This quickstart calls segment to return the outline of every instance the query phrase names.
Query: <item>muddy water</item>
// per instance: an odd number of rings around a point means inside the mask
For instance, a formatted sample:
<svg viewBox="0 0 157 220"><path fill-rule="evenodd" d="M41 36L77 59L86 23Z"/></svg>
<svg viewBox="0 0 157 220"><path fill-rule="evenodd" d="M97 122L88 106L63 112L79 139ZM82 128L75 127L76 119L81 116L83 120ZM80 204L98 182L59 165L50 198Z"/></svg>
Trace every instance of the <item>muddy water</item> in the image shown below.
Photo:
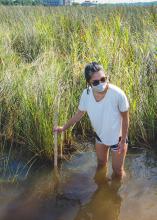
<svg viewBox="0 0 157 220"><path fill-rule="evenodd" d="M107 174L103 169L101 171L97 171L97 167L96 156L94 148L90 146L86 152L78 152L74 154L70 161L64 161L59 170L55 172L50 169L39 171L37 175L34 175L25 185L17 186L1 185L0 192L0 219L5 220L44 220L107 220L132 220L136 219L149 220L157 220L157 156L152 152L147 150L136 148L129 148L125 162L125 168L127 176L121 181L111 178L112 170L112 156L110 151Z"/></svg>

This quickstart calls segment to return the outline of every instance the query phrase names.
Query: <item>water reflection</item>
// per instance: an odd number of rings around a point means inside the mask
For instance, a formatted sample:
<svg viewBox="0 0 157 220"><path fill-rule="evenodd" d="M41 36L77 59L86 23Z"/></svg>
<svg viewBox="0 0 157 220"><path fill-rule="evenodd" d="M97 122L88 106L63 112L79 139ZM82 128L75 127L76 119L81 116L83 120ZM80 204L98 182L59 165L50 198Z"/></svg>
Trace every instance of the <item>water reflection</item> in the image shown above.
<svg viewBox="0 0 157 220"><path fill-rule="evenodd" d="M120 188L122 180L113 176L112 176L111 181L110 183L110 179L106 176L107 170L105 166L104 168L98 169L97 170L94 178L96 185L97 183L97 188L96 190L90 199L88 203L81 207L75 219L76 220L89 220L87 219L93 220L97 219L102 220L106 219L109 220L118 220L119 218L120 208L122 199L118 192L119 187Z"/></svg>
<svg viewBox="0 0 157 220"><path fill-rule="evenodd" d="M108 168L97 169L96 155L93 150L75 154L70 161L64 161L62 165L58 171L46 169L34 176L24 185L14 186L4 185L0 184L0 220L62 220L127 220L131 220L136 219L137 216L143 220L156 220L157 210L156 211L157 195L157 157L150 152L135 149L133 150L129 150L126 159L125 168L127 176L123 180L112 175L112 168L111 157L109 157Z"/></svg>

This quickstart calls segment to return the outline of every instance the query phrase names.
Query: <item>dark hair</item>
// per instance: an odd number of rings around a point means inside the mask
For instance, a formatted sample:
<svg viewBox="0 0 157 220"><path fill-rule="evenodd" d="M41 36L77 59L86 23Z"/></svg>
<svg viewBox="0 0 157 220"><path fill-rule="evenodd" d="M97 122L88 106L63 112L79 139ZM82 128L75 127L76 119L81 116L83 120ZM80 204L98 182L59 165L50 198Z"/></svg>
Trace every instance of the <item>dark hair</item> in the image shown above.
<svg viewBox="0 0 157 220"><path fill-rule="evenodd" d="M104 72L103 66L96 62L92 62L88 64L87 63L84 70L84 74L86 81L87 95L89 92L89 87L90 83L89 82L91 78L94 73L100 71L98 70L103 70Z"/></svg>

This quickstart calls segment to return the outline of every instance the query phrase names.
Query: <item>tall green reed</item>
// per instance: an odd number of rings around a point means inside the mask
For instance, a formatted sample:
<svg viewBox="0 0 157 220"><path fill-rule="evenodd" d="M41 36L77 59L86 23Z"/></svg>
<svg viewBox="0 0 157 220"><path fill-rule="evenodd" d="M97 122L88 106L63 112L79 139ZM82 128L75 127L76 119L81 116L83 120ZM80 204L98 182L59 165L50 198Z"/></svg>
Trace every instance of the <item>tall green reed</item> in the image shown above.
<svg viewBox="0 0 157 220"><path fill-rule="evenodd" d="M144 144L149 147L156 140L157 128L157 114L156 116L157 99L156 48L156 17L155 13L156 7L145 7L141 8L131 7L106 7L87 8L77 7L47 8L41 6L32 8L15 6L17 7L0 7L0 14L0 61L1 103L0 107L1 135L10 140L16 140L21 143L20 150L51 161L53 157L53 115L57 98L60 99L59 114L59 125L63 125L76 112L81 92L85 87L85 83L83 72L85 64L94 60L102 63L107 73L111 78L111 82L121 87L126 93L129 99L130 105L130 126L129 133L131 144ZM69 129L63 134L58 136L58 141L59 145L68 143L73 137L73 131L75 127L85 137L87 133L91 131L91 126L86 114L83 119ZM57 96L59 88L61 91L61 95Z"/></svg>

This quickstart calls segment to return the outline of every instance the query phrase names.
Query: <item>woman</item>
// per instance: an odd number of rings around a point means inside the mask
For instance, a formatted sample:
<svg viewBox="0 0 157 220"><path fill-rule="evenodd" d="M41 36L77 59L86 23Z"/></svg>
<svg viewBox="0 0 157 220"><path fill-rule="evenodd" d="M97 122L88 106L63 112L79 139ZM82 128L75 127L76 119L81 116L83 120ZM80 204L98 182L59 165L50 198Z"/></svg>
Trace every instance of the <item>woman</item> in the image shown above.
<svg viewBox="0 0 157 220"><path fill-rule="evenodd" d="M83 91L80 98L79 103L78 110L72 118L62 127L58 126L54 127L53 131L61 132L65 130L81 119L85 112L88 114L91 124L95 131L96 135L96 140L95 145L98 164L98 168L103 167L107 167L108 158L109 154L109 149L111 149L112 155L112 160L113 176L122 177L126 175L124 168L124 163L128 147L128 138L129 116L129 108L130 106L126 95L122 89L115 85L109 83L108 79L102 66L96 62L93 62L86 65L84 71L86 82L86 87Z"/></svg>

